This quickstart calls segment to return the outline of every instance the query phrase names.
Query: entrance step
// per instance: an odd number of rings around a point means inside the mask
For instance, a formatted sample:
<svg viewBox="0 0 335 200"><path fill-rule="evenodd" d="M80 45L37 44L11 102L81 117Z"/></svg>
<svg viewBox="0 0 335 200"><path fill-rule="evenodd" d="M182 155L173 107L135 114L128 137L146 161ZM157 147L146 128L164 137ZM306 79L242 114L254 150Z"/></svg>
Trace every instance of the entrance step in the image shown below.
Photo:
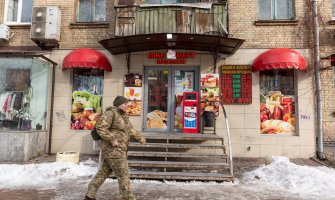
<svg viewBox="0 0 335 200"><path fill-rule="evenodd" d="M129 165L132 178L152 179L177 180L218 181L232 181L233 178L230 172L230 166L228 163L228 157L225 151L224 139L221 136L209 134L178 134L156 133L143 133L148 143L142 145L132 140L129 144L129 152L128 150Z"/></svg>
<svg viewBox="0 0 335 200"><path fill-rule="evenodd" d="M217 168L229 168L229 165L226 163L221 162L221 163L195 162L180 162L174 161L176 162L170 161L144 161L134 160L130 160L129 162L129 166L132 167L153 167L157 168L161 167L162 168L166 167L173 168Z"/></svg>
<svg viewBox="0 0 335 200"><path fill-rule="evenodd" d="M191 172L193 173L181 172L158 172L138 171L133 171L131 172L131 176L132 178L143 179L148 179L169 180L185 180L192 181L190 180L203 181L233 181L233 177L229 174L211 173L197 173Z"/></svg>

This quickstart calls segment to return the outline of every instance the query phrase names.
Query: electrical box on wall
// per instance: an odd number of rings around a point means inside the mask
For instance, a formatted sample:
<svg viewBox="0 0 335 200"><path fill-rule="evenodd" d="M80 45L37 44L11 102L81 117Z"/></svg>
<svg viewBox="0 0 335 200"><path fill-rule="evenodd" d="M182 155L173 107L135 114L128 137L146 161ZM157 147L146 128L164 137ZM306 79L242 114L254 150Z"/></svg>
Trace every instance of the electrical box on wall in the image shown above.
<svg viewBox="0 0 335 200"><path fill-rule="evenodd" d="M35 41L42 41L44 42L48 40L53 40L58 42L60 39L61 16L61 11L58 7L54 6L48 6L46 7L34 7L32 13L32 22L30 32L30 38Z"/></svg>
<svg viewBox="0 0 335 200"><path fill-rule="evenodd" d="M3 40L8 41L10 37L9 34L10 29L7 25L3 24L1 24L0 27L0 40Z"/></svg>

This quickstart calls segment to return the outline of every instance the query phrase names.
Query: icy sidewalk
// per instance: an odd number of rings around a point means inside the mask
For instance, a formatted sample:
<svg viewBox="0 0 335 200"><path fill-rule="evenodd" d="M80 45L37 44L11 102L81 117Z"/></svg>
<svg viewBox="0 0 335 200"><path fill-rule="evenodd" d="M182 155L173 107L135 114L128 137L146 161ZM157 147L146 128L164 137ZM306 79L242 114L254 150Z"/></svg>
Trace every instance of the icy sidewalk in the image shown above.
<svg viewBox="0 0 335 200"><path fill-rule="evenodd" d="M239 199L237 200L262 199L335 199L335 194L332 193L335 182L335 169L324 167L320 167L318 163L308 159L294 159L290 162L286 157L273 157L270 165L264 165L264 159L250 158L239 158L234 160L235 171L238 175L235 183L197 182L175 182L171 181L165 182L137 180L132 180L132 189L138 200L163 200L167 199L176 200ZM65 163L56 163L50 158L46 156L45 158L38 158L30 164L19 165L11 164L0 164L0 199L58 199L56 200L70 199L77 200L82 199L86 191L87 185L97 170L97 164L95 160L88 160L84 157L85 161L77 165ZM97 199L121 199L117 197L118 192L116 180L110 179L100 188ZM304 165L304 166L294 164L293 162Z"/></svg>

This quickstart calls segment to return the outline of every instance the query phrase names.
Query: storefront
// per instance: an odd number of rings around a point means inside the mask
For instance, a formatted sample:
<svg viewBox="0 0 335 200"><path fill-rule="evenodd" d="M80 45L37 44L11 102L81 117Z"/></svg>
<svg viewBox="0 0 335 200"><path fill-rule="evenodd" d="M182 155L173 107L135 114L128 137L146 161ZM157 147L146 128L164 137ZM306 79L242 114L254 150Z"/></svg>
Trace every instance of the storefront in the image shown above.
<svg viewBox="0 0 335 200"><path fill-rule="evenodd" d="M212 52L203 52L195 50L151 50L138 52L110 54L106 51L100 50L100 58L109 61L99 66L98 61L89 64L86 57L79 59L70 68L67 62L67 56L73 54L68 51L58 51L56 59L63 59L63 70L56 71L56 80L54 133L52 147L52 152L67 151L77 151L83 153L98 153L93 150L93 142L89 133L96 121L95 116L113 103L114 98L118 95L123 95L129 99L131 103L127 111L135 128L144 132L174 134L183 134L183 116L196 119L199 127L197 133L202 134L203 112L208 111L213 112L216 119L215 128L217 134L226 137L226 129L222 112L218 102L222 101L226 109L231 127L233 155L238 156L257 157L271 155L285 155L289 157L305 157L313 153L315 149L314 125L313 96L311 89L312 80L305 71L306 67L306 61L298 52L291 50L278 52L280 56L271 56L271 52L242 49L224 58L213 58ZM198 105L195 112L191 111L186 116L183 112L183 92L196 91L199 96L197 100ZM304 56L308 55L307 50L300 50ZM110 62L113 66L112 72ZM78 64L80 60L83 64Z"/></svg>
<svg viewBox="0 0 335 200"><path fill-rule="evenodd" d="M23 161L42 154L47 151L47 140L48 136L51 100L50 96L51 92L51 86L53 62L44 56L45 52L38 52L44 54L39 54L35 52L18 50L10 52L8 49L2 51L3 57L0 57L0 134L0 141L1 145L0 158L1 161Z"/></svg>

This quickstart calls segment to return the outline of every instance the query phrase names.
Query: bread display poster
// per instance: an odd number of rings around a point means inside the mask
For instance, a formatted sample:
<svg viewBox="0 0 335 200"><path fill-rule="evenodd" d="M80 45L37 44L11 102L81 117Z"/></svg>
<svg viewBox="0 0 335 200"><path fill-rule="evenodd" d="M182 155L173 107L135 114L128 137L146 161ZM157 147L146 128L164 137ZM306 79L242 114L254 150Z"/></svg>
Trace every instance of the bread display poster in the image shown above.
<svg viewBox="0 0 335 200"><path fill-rule="evenodd" d="M295 101L294 96L283 95L280 91L270 91L268 95L260 94L260 119L261 123L260 132L262 134L293 134L295 131Z"/></svg>
<svg viewBox="0 0 335 200"><path fill-rule="evenodd" d="M133 73L129 73L125 75L124 84L124 95L129 101L128 107L126 109L127 114L133 116L140 116L142 112L142 75L140 74Z"/></svg>
<svg viewBox="0 0 335 200"><path fill-rule="evenodd" d="M215 113L215 117L219 115L219 91L220 93L219 86L219 74L207 73L205 74L201 74L201 115L202 115L204 111L212 111Z"/></svg>

